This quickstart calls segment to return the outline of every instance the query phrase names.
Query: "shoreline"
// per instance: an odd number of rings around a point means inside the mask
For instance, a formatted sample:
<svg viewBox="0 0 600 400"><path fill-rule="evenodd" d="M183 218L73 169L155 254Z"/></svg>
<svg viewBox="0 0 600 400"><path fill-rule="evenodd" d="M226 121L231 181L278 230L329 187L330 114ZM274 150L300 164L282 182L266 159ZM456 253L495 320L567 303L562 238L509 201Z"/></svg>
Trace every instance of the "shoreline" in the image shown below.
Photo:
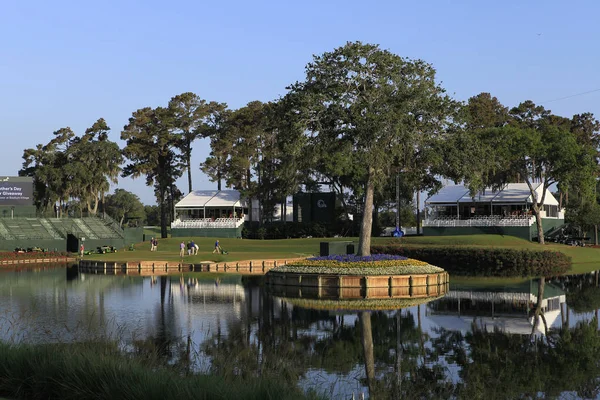
<svg viewBox="0 0 600 400"><path fill-rule="evenodd" d="M183 272L203 272L263 274L278 266L285 265L289 262L301 260L304 258L282 258L278 259L273 259L219 262L215 262L209 261L197 263L189 263L159 260L137 261L104 261L79 259L78 267L81 272L89 272L99 274L103 274L152 275L165 275Z"/></svg>
<svg viewBox="0 0 600 400"><path fill-rule="evenodd" d="M78 259L74 257L69 257L66 256L62 257L38 258L17 259L11 260L0 260L0 266L10 266L26 264L31 264L54 263L61 263L76 262Z"/></svg>

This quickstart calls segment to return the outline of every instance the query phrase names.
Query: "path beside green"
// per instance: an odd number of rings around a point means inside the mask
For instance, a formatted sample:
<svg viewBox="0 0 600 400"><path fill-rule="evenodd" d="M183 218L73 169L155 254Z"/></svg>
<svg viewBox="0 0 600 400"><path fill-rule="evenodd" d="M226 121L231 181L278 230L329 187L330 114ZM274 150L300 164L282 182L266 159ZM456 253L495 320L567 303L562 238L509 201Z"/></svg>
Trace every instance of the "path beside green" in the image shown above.
<svg viewBox="0 0 600 400"><path fill-rule="evenodd" d="M261 259L276 259L306 257L318 255L320 241L357 241L357 238L322 238L266 240L230 239L220 239L220 245L230 254L224 255L213 253L215 238L168 238L159 240L158 252L150 252L150 246L148 242L135 244L135 251L122 251L111 254L85 256L89 259L113 261L130 261L149 260L180 261L179 246L182 240L186 243L193 239L200 248L199 254L195 256L184 256L184 262L197 263L204 261L216 262ZM600 269L600 249L588 247L577 247L558 244L547 244L543 247L535 243L511 236L491 235L472 235L468 236L434 236L411 237L405 238L400 241L393 238L373 238L373 244L399 243L406 246L416 245L423 246L431 245L464 246L472 246L485 248L498 247L559 251L571 257L573 262L572 273L582 273Z"/></svg>

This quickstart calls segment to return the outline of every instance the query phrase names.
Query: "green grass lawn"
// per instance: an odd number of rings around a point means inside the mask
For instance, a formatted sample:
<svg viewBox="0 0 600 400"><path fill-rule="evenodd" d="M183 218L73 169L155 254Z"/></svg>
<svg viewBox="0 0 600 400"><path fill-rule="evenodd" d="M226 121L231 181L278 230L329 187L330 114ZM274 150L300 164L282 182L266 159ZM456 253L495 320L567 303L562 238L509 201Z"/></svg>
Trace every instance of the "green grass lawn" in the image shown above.
<svg viewBox="0 0 600 400"><path fill-rule="evenodd" d="M204 261L218 262L257 259L273 259L307 257L319 254L319 242L324 241L358 241L358 238L321 238L299 239L263 240L233 239L220 239L221 247L228 251L228 255L212 254L215 238L168 238L159 240L158 252L149 252L150 246L148 242L136 244L135 251L122 251L111 254L86 256L85 258L112 261L127 261L150 260L179 261L179 244L182 240L186 241L194 239L200 248L198 256L184 256L184 262L197 263ZM539 250L543 249L563 252L572 258L573 264L572 273L581 273L600 269L600 249L585 247L573 247L560 244L548 244L544 246L515 237L496 235L470 235L468 236L456 236L408 237L401 240L390 238L375 237L371 243L375 244L398 243L405 246L418 245L454 246L499 247Z"/></svg>
<svg viewBox="0 0 600 400"><path fill-rule="evenodd" d="M165 238L167 239L159 239L158 252L150 252L150 246L149 242L135 244L135 251L122 251L110 254L85 256L86 258L94 259L127 261L146 260L154 260L177 261L181 260L179 253L179 245L183 239L186 243L193 239L200 249L198 256L184 256L184 262L197 263L204 261L211 261L215 262L260 259L271 259L308 257L319 253L319 242L326 240L343 240L341 239L324 239L320 238L310 239L255 240L239 239L219 239L222 248L230 253L227 255L213 254L215 238Z"/></svg>

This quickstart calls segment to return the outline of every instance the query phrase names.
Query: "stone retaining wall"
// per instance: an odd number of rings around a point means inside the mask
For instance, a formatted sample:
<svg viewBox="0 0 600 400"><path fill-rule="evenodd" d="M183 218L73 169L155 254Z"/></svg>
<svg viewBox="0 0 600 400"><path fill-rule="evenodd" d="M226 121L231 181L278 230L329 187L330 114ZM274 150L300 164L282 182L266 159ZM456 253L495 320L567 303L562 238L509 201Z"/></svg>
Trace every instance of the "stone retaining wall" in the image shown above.
<svg viewBox="0 0 600 400"><path fill-rule="evenodd" d="M25 259L3 260L0 261L0 265L9 266L27 264L53 263L57 263L76 262L77 258L65 257L50 257L52 258L32 259Z"/></svg>
<svg viewBox="0 0 600 400"><path fill-rule="evenodd" d="M156 275L163 275L181 272L211 272L226 273L249 274L257 274L261 275L273 268L279 265L284 265L289 262L301 259L282 259L260 260L235 261L215 263L211 262L199 263L188 263L161 261L135 261L123 262L88 260L80 260L79 265L79 271L84 272L104 274Z"/></svg>
<svg viewBox="0 0 600 400"><path fill-rule="evenodd" d="M335 298L407 298L440 296L448 292L449 276L447 272L442 272L427 274L377 276L361 275L334 275L271 271L267 276L266 282L272 294L284 296L301 291L300 297Z"/></svg>

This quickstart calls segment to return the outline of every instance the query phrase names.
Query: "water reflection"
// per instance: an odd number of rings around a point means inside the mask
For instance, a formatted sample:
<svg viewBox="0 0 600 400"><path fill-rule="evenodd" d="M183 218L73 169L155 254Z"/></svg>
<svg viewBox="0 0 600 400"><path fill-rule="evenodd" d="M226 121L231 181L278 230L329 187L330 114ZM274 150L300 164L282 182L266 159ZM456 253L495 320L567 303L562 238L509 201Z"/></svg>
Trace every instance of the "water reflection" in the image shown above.
<svg viewBox="0 0 600 400"><path fill-rule="evenodd" d="M0 337L5 340L33 342L82 341L106 338L118 339L129 350L170 363L183 371L209 371L227 377L246 379L268 376L327 393L330 397L346 399L363 394L375 399L404 398L493 398L543 397L594 398L599 395L600 361L600 341L597 316L600 302L597 273L491 286L479 283L451 286L445 297L421 304L404 304L402 309L355 311L333 307L329 309L269 295L263 288L260 277L223 276L217 279L212 275L157 277L108 276L76 273L60 267L34 270L3 271L0 283ZM536 327L536 310L540 320Z"/></svg>
<svg viewBox="0 0 600 400"><path fill-rule="evenodd" d="M443 326L448 329L466 332L475 324L481 328L490 331L499 329L506 333L521 334L543 334L547 331L546 327L559 326L561 313L566 302L566 293L558 284L548 283L542 278L538 280L529 280L491 290L485 287L457 288L451 291L442 299L428 306L428 317L439 325ZM539 324L538 316L543 320L543 326Z"/></svg>

